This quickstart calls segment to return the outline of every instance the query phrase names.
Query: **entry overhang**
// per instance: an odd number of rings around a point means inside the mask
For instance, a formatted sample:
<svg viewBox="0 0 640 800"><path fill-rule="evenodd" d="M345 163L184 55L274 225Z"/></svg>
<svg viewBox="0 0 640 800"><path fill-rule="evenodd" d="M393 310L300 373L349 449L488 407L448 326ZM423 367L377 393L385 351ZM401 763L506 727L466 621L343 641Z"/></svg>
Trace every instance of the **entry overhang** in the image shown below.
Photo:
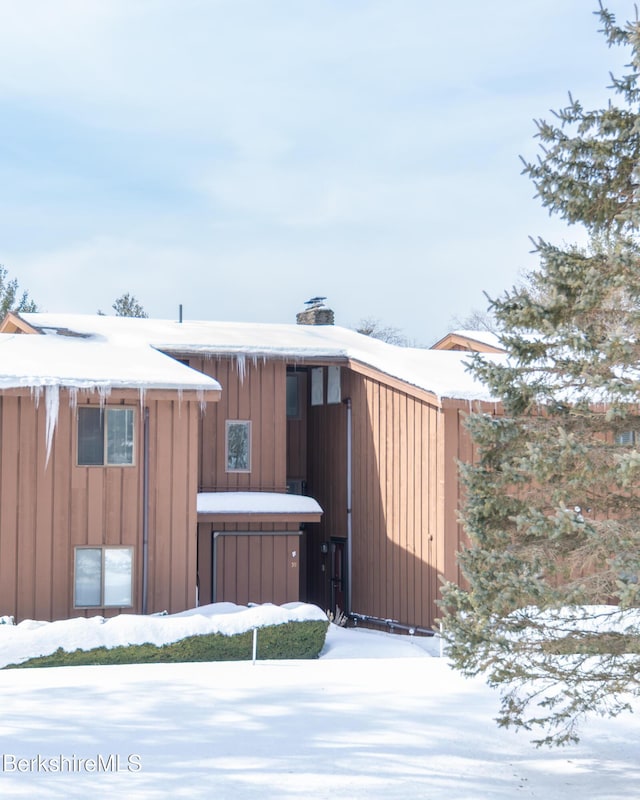
<svg viewBox="0 0 640 800"><path fill-rule="evenodd" d="M197 505L198 523L287 523L320 522L323 510L315 499L307 496L273 492L202 492L198 494Z"/></svg>

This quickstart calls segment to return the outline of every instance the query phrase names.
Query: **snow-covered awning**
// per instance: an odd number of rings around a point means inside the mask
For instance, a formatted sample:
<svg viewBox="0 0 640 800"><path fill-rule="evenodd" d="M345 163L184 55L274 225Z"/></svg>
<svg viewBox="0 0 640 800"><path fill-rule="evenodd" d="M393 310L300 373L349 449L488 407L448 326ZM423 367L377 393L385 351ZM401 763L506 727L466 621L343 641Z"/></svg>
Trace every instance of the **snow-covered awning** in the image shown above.
<svg viewBox="0 0 640 800"><path fill-rule="evenodd" d="M273 492L201 492L197 498L198 522L289 522L293 523L304 522L319 522L322 514L323 510L316 500L307 496Z"/></svg>

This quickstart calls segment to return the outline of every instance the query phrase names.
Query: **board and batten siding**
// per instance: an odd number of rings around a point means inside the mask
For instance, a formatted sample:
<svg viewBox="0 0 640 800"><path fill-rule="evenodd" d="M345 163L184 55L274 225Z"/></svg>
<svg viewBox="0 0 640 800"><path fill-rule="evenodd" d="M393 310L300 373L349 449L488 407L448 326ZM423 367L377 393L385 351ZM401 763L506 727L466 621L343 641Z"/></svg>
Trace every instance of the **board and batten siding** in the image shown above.
<svg viewBox="0 0 640 800"><path fill-rule="evenodd" d="M188 361L190 366L217 380L223 386L220 402L208 404L202 420L199 460L200 487L202 491L286 491L286 365L284 361L246 358L240 361L227 357L204 358L191 356ZM225 461L225 420L251 420L251 470L247 472L227 472Z"/></svg>
<svg viewBox="0 0 640 800"><path fill-rule="evenodd" d="M273 603L279 605L300 600L301 537L296 523L213 523L207 522L198 524L199 596L200 605L212 602L232 602L242 606L251 603ZM214 560L214 545L216 570L215 597L213 596L212 571Z"/></svg>
<svg viewBox="0 0 640 800"><path fill-rule="evenodd" d="M66 391L61 391L59 412L48 464L45 437L46 411L43 399L38 404L27 391L8 390L0 398L0 606L0 614L11 614L18 620L29 618L48 620L99 613L107 616L119 613L120 608L74 608L74 547L120 545L134 547L133 607L121 610L141 612L142 608L143 440L143 411L137 391L112 392L106 406L125 404L135 411L135 466L76 466L77 436L76 411ZM179 611L194 605L196 577L196 510L199 403L193 399L178 400L176 393L148 391L145 398L150 420L149 463L149 538L148 611ZM80 392L77 405L98 405L97 396Z"/></svg>
<svg viewBox="0 0 640 800"><path fill-rule="evenodd" d="M424 393L403 390L402 386L368 370L342 369L342 397L352 399L352 555L351 611L417 626L430 627L437 616L440 577L445 571L445 493L458 488L449 484L452 478L444 448L444 418L441 408L425 399ZM346 409L344 403L334 406L326 405L309 408L309 489L324 508L325 514L317 535L309 541L309 547L318 548L322 540L347 536L346 459ZM324 582L324 601L328 603L326 573L312 567L308 578L310 590L317 598Z"/></svg>

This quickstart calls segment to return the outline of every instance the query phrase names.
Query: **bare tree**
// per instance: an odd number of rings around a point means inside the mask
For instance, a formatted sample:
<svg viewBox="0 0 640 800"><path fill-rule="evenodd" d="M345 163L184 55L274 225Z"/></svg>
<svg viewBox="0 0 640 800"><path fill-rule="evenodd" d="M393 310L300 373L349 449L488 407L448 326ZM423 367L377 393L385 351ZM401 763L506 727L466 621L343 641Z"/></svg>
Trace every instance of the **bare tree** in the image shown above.
<svg viewBox="0 0 640 800"><path fill-rule="evenodd" d="M497 321L490 309L486 310L472 309L465 317L452 317L450 324L453 329L462 330L487 331L493 333L498 333L499 329Z"/></svg>
<svg viewBox="0 0 640 800"><path fill-rule="evenodd" d="M361 319L355 329L359 333L378 339L397 346L409 346L409 340L398 327L384 325L379 319L371 317L367 317Z"/></svg>

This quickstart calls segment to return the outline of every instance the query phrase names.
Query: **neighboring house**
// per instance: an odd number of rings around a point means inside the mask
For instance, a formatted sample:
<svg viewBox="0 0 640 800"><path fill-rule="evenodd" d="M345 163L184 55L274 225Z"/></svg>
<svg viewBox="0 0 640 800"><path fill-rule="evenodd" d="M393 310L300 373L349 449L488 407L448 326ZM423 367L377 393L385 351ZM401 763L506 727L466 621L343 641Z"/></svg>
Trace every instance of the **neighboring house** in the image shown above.
<svg viewBox="0 0 640 800"><path fill-rule="evenodd" d="M505 351L501 343L498 335L489 331L479 331L457 330L447 334L446 336L436 342L430 349L456 351L467 351L487 353L504 353Z"/></svg>
<svg viewBox="0 0 640 800"><path fill-rule="evenodd" d="M333 314L324 307L301 313L297 325L170 321L62 314L8 314L0 328L0 614L47 619L99 613L176 611L214 601L283 603L297 599L421 627L434 624L440 579L460 580L455 555L464 539L457 520L459 497L457 461L473 457L462 422L471 405L494 412L494 404L465 368L470 353L397 347L331 324ZM483 349L472 336L466 336L467 350Z"/></svg>

